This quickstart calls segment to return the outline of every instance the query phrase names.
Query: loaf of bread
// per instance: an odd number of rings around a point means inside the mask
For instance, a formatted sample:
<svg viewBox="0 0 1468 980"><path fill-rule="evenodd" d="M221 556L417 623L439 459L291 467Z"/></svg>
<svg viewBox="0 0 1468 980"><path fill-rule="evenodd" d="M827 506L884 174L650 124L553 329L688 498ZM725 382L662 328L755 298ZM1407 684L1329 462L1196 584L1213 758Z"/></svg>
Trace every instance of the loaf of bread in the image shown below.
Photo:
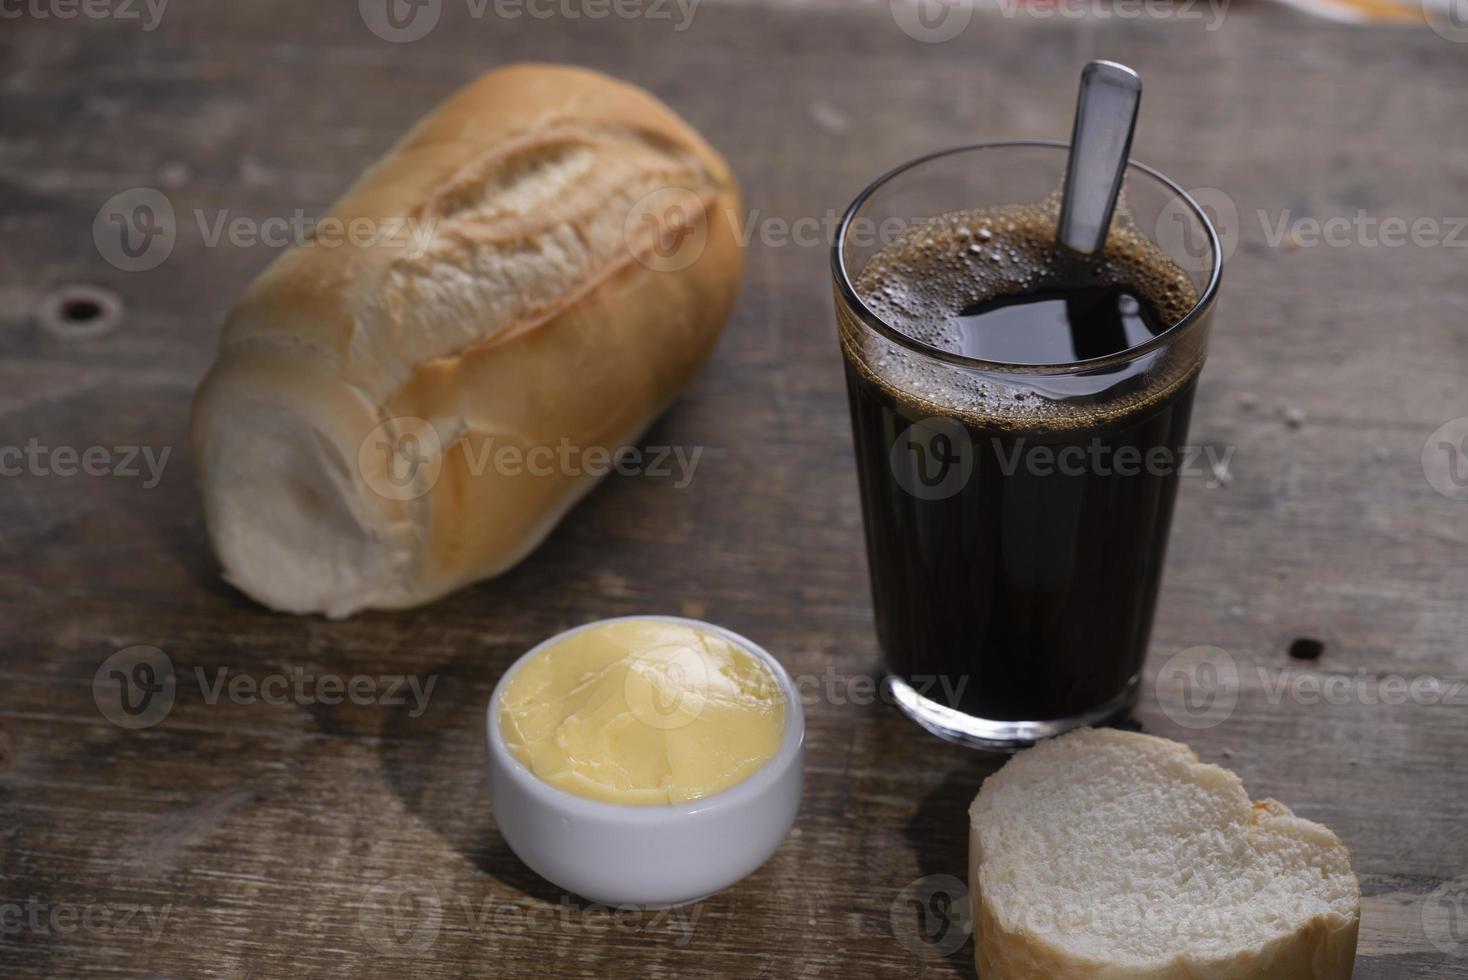
<svg viewBox="0 0 1468 980"><path fill-rule="evenodd" d="M210 536L226 577L249 596L277 610L344 616L364 608L410 607L505 570L529 554L607 469L606 455L636 439L708 357L733 306L742 268L735 183L724 161L696 132L647 92L594 72L565 66L526 64L494 71L464 88L416 126L338 202L313 239L282 255L250 286L227 319L220 357L196 393L191 430Z"/></svg>
<svg viewBox="0 0 1468 980"><path fill-rule="evenodd" d="M1085 730L1025 750L985 782L970 810L970 879L978 972L981 980L1342 980L1352 975L1360 912L1360 892L1343 843L1324 826L1302 819L1274 800L1251 803L1236 774L1201 762L1187 747L1164 739L1113 730Z"/></svg>

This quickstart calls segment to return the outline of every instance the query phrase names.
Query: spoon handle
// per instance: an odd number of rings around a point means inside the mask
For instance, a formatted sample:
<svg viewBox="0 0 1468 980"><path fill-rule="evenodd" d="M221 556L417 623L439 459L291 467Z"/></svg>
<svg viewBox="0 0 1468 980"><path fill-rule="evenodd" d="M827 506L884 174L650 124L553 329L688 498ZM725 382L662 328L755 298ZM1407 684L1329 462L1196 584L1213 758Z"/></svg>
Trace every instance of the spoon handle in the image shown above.
<svg viewBox="0 0 1468 980"><path fill-rule="evenodd" d="M1060 212L1058 242L1084 256L1102 252L1122 183L1136 122L1141 95L1141 80L1134 70L1110 61L1093 61L1083 68Z"/></svg>

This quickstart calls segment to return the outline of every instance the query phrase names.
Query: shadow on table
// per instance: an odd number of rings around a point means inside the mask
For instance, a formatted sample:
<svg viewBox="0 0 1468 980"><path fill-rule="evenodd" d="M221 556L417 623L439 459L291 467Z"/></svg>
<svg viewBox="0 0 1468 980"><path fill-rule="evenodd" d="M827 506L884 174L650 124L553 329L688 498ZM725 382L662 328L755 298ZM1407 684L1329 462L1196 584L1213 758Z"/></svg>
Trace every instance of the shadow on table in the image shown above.
<svg viewBox="0 0 1468 980"><path fill-rule="evenodd" d="M916 857L922 878L903 893L911 915L910 930L915 942L926 944L926 959L943 959L956 976L973 978L975 974L971 916L967 886L968 827L967 812L983 781L1008 761L1009 756L972 750L943 750L964 753L941 784L921 800L903 833Z"/></svg>
<svg viewBox="0 0 1468 980"><path fill-rule="evenodd" d="M485 711L501 673L526 649L526 643L496 638L473 644L470 649L447 660L419 668L425 675L437 678L427 709L414 718L412 703L390 708L380 730L379 757L385 780L407 810L480 871L516 891L553 905L584 908L586 903L564 893L535 874L513 854L495 824L489 797L486 768Z"/></svg>

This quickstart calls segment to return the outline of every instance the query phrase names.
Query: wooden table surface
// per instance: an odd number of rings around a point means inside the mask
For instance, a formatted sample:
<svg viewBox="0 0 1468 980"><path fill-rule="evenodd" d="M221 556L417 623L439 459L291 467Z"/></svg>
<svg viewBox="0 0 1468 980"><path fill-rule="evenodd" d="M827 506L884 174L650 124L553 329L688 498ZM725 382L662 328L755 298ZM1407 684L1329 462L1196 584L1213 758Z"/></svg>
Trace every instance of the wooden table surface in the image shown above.
<svg viewBox="0 0 1468 980"><path fill-rule="evenodd" d="M1103 55L1137 66L1148 86L1135 154L1203 193L1235 240L1191 441L1231 455L1227 482L1185 478L1137 723L1237 770L1255 797L1274 796L1337 831L1350 847L1365 897L1357 977L1468 977L1468 503L1452 497L1462 429L1433 434L1468 405L1468 113L1468 49L1422 27L1350 28L1241 5L1223 18L1045 19L980 10L960 36L939 44L907 36L886 3L772 7L707 0L681 31L678 18L503 18L451 0L426 38L391 43L372 34L352 2L192 2L168 7L154 30L142 19L26 15L0 23L0 439L10 452L0 495L0 968L5 977L972 976L972 950L946 903L962 901L967 803L1002 760L935 741L868 692L877 664L823 230L784 241L780 222L831 219L873 175L924 150L991 137L1066 137L1078 66ZM541 550L511 573L419 610L336 621L269 614L223 583L206 542L184 430L193 387L212 358L225 309L277 250L211 235L221 218L317 215L419 115L479 71L522 57L584 63L636 80L669 101L727 154L743 183L752 234L743 298L711 364L645 441L705 450L693 480L613 478L577 508ZM591 618L639 612L703 616L758 639L809 683L807 782L798 825L769 864L736 887L675 914L615 914L562 895L522 867L497 833L485 793L483 708L503 668L538 639ZM135 187L160 190L176 213L176 241L161 266L131 272L104 258L106 201ZM92 682L110 655L140 643L165 651L177 683L171 711L139 729ZM1201 644L1221 648L1239 676L1236 707L1209 728L1194 725L1168 658ZM433 687L425 710L410 697L328 705L295 693L270 704L247 693L277 674L293 680L407 677ZM121 322L95 330L56 320L54 305L78 285L119 297ZM1425 219L1412 242L1390 244L1371 222ZM94 455L96 475L69 474L67 449ZM1290 659L1299 638L1325 642L1317 661Z"/></svg>

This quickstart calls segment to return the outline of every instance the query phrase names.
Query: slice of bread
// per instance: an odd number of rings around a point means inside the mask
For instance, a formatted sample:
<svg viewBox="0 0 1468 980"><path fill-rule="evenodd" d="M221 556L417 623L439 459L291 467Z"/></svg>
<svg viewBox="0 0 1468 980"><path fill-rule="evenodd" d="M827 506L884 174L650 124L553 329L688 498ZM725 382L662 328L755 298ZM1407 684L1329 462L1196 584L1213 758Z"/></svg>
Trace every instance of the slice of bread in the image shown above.
<svg viewBox="0 0 1468 980"><path fill-rule="evenodd" d="M1165 739L1114 730L1083 730L1023 751L986 781L970 809L970 875L978 973L984 980L1342 980L1353 973L1361 897L1345 846L1331 831L1270 800L1252 804L1236 774L1201 762L1188 747Z"/></svg>

